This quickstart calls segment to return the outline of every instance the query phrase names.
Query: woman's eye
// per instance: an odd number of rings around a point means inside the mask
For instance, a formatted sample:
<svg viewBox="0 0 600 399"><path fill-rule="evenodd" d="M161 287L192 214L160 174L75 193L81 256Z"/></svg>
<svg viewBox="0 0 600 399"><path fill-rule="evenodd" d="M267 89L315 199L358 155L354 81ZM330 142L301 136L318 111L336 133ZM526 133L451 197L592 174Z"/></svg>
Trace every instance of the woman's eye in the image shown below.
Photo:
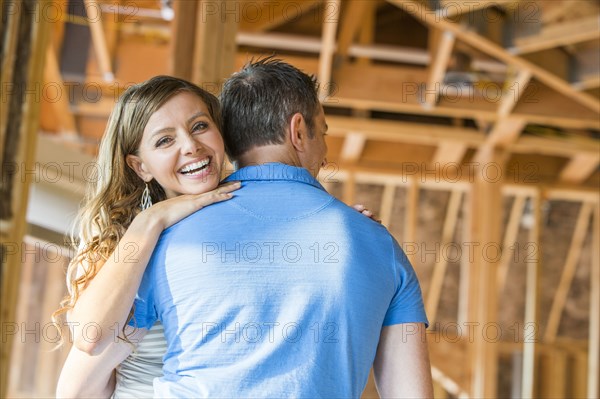
<svg viewBox="0 0 600 399"><path fill-rule="evenodd" d="M205 122L199 122L195 124L194 124L192 128L192 132L194 133L199 132L206 130L209 126L209 124Z"/></svg>
<svg viewBox="0 0 600 399"><path fill-rule="evenodd" d="M172 138L168 137L162 137L157 141L155 146L158 147L164 146L168 144L172 141Z"/></svg>

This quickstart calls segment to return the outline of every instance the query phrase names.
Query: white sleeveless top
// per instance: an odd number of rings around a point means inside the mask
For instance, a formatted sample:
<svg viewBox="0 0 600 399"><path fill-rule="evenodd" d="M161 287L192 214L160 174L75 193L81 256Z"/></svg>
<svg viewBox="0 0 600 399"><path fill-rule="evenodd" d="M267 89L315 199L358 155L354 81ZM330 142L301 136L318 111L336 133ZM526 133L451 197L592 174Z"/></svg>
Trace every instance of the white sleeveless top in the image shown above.
<svg viewBox="0 0 600 399"><path fill-rule="evenodd" d="M157 322L137 345L136 350L125 359L116 369L116 386L113 395L113 399L128 398L154 398L153 382L154 378L162 377L163 357L166 352L167 348L163 325Z"/></svg>

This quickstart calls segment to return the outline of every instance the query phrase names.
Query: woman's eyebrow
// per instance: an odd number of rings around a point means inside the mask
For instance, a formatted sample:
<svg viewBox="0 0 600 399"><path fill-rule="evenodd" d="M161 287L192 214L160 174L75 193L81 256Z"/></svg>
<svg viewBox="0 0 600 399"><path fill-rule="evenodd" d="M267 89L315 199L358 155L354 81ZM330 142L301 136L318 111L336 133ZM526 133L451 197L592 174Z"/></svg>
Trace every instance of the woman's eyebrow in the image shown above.
<svg viewBox="0 0 600 399"><path fill-rule="evenodd" d="M200 111L199 111L189 118L188 117L187 123L188 125L192 123L196 118L203 116L207 116L206 112ZM175 129L172 127L164 127L166 128L161 128L153 132L150 137L151 138L156 135L165 132L172 131Z"/></svg>

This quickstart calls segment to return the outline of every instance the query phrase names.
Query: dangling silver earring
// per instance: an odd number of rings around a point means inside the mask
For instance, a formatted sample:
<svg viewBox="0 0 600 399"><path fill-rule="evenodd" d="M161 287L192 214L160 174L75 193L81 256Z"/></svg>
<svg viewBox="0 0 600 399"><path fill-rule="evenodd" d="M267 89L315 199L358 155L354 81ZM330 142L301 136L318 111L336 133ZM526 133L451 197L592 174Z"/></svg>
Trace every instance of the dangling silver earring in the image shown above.
<svg viewBox="0 0 600 399"><path fill-rule="evenodd" d="M151 199L149 187L147 183L146 182L145 187L145 188L142 194L141 199L140 207L142 211L152 206L152 201Z"/></svg>

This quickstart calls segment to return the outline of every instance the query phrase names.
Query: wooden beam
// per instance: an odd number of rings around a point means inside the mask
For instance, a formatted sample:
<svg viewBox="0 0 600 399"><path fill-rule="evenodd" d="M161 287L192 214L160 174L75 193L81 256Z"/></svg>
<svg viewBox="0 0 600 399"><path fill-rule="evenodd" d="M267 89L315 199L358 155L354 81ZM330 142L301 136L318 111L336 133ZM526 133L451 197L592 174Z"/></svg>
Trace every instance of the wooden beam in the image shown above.
<svg viewBox="0 0 600 399"><path fill-rule="evenodd" d="M544 336L544 341L551 343L555 341L558 331L561 317L578 261L580 256L583 243L588 227L593 207L592 203L583 202L579 214L575 227L570 247L556 292L554 298L550 312Z"/></svg>
<svg viewBox="0 0 600 399"><path fill-rule="evenodd" d="M517 238L521 218L525 207L526 201L525 196L515 196L512 206L508 222L504 236L502 248L502 253L498 269L498 293L501 294L504 288L507 279L509 266L512 262L515 245L518 245Z"/></svg>
<svg viewBox="0 0 600 399"><path fill-rule="evenodd" d="M540 288L540 273L541 255L540 240L542 218L541 217L541 200L539 194L528 198L532 205L531 207L534 217L534 223L529 232L528 245L533 245L535 253L532 259L528 259L526 275L524 324L523 351L523 370L521 382L521 393L520 397L524 399L532 399L536 397L536 368L537 348L539 340L539 326Z"/></svg>
<svg viewBox="0 0 600 399"><path fill-rule="evenodd" d="M439 261L435 264L426 300L426 312L430 324L434 325L437 315L437 311L438 307L446 271L448 260L445 256L440 256ZM447 248L453 239L462 200L462 192L457 190L451 192L446 210L446 214L443 226L442 236L440 244L441 248Z"/></svg>
<svg viewBox="0 0 600 399"><path fill-rule="evenodd" d="M525 90L531 78L531 73L527 70L520 70L513 79L510 79L505 82L505 88L504 88L498 109L498 113L499 117L507 117L512 111L521 97L525 92Z"/></svg>
<svg viewBox="0 0 600 399"><path fill-rule="evenodd" d="M587 397L590 398L596 398L600 396L599 382L598 377L600 370L600 208L598 204L594 205L594 215L592 235L592 261L590 275L590 313L589 324L588 347Z"/></svg>
<svg viewBox="0 0 600 399"><path fill-rule="evenodd" d="M245 12L240 13L242 17L239 22L239 30L243 32L261 32L273 29L281 25L301 18L309 13L318 6L322 4L322 0L305 0L301 1L289 0L279 0L276 2L250 2L247 4L242 3L242 7Z"/></svg>
<svg viewBox="0 0 600 399"><path fill-rule="evenodd" d="M560 174L558 181L575 184L579 184L586 180L598 167L600 163L600 153L593 154L585 153L581 153L576 155L575 155L563 169Z"/></svg>
<svg viewBox="0 0 600 399"><path fill-rule="evenodd" d="M327 104L332 107L355 108L414 114L420 114L496 121L502 118L497 115L498 98L474 97L467 91L461 91L461 95L447 99L441 95L438 104L433 110L425 110L420 101L419 89L427 80L427 72L422 68L393 66L378 64L363 66L345 64L336 71L336 87L335 100ZM520 101L512 116L525 118L530 123L564 127L600 129L600 121L597 114L575 102L564 101L564 96L539 84Z"/></svg>
<svg viewBox="0 0 600 399"><path fill-rule="evenodd" d="M407 12L417 19L425 23L429 26L434 26L452 33L460 40L473 47L497 59L520 69L529 70L535 78L549 87L578 102L598 114L600 114L600 101L596 98L592 96L574 89L569 83L549 72L543 68L513 54L512 54L497 44L456 23L451 22L447 20L437 18L435 13L428 10L419 3L413 1L399 0L389 0L389 1Z"/></svg>
<svg viewBox="0 0 600 399"><path fill-rule="evenodd" d="M539 34L535 35L530 35L520 38L516 38L514 46L508 49L511 54L523 54L563 46L574 44L589 40L597 39L600 35L600 17L596 15L582 18L575 20L565 21L548 26L544 26Z"/></svg>
<svg viewBox="0 0 600 399"><path fill-rule="evenodd" d="M335 49L337 28L341 11L341 4L340 0L326 0L324 5L325 9L322 25L322 43L321 52L319 58L319 70L318 77L320 82L319 91L319 99L324 103L332 91L331 82L332 66L333 56Z"/></svg>
<svg viewBox="0 0 600 399"><path fill-rule="evenodd" d="M340 157L342 161L349 162L355 162L359 160L366 143L366 138L364 134L360 133L349 132L345 137L343 145L341 150Z"/></svg>
<svg viewBox="0 0 600 399"><path fill-rule="evenodd" d="M452 163L456 164L460 164L469 146L459 142L446 141L442 141L438 146L431 163L436 167Z"/></svg>
<svg viewBox="0 0 600 399"><path fill-rule="evenodd" d="M517 0L481 0L470 2L467 1L459 2L452 0L441 0L441 6L436 12L437 17L446 18L456 17L457 16L493 6L496 6L513 3Z"/></svg>
<svg viewBox="0 0 600 399"><path fill-rule="evenodd" d="M112 68L110 54L108 50L104 29L102 25L101 13L99 13L100 7L97 0L84 0L86 6L86 10L93 10L99 14L95 15L88 15L89 25L94 49L99 69L102 74L104 80L111 83L114 79L114 74Z"/></svg>
<svg viewBox="0 0 600 399"><path fill-rule="evenodd" d="M380 213L381 223L389 229L391 221L396 188L394 184L389 183L384 185L384 190L382 196L381 204L380 209Z"/></svg>
<svg viewBox="0 0 600 399"><path fill-rule="evenodd" d="M348 51L350 46L354 41L359 31L363 18L369 10L375 3L371 1L357 0L346 3L346 7L344 11L344 18L340 25L340 30L337 49L338 55L344 60L348 55Z"/></svg>
<svg viewBox="0 0 600 399"><path fill-rule="evenodd" d="M430 109L434 107L438 98L441 86L443 83L445 74L451 55L455 40L455 36L451 32L443 31L439 36L439 42L434 44L436 51L428 70L428 78L424 95L424 102L423 104L426 109Z"/></svg>

